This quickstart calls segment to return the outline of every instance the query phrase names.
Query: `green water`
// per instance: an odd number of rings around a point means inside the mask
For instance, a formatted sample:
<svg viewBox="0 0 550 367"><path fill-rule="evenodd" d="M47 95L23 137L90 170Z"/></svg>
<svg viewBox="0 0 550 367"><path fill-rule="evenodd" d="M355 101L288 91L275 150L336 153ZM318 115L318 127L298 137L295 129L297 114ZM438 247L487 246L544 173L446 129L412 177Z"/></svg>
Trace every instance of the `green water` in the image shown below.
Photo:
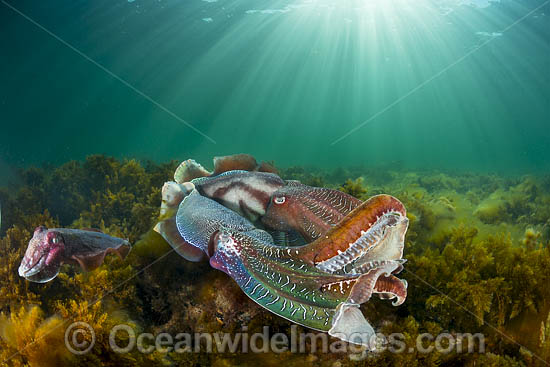
<svg viewBox="0 0 550 367"><path fill-rule="evenodd" d="M543 172L550 167L548 148L550 141L550 5L541 0L463 1L408 0L320 1L293 1L107 0L85 1L49 0L0 3L0 167L61 162L97 153L162 161L192 157L209 163L211 156L245 152L284 166L299 164L323 166L397 164L407 166L509 172ZM209 138L189 129L187 122Z"/></svg>
<svg viewBox="0 0 550 367"><path fill-rule="evenodd" d="M141 366L367 366L543 366L550 360L550 153L550 0L12 0L0 0L0 337L0 366L136 365ZM408 339L405 353L358 356L329 352L199 353L141 352L120 353L108 344L114 325L132 325L139 333L224 332L235 335L269 326L272 333L288 333L294 322L270 314L244 295L237 283L208 264L186 261L153 229L170 222L180 199L173 185L163 186L183 159L193 158L211 170L212 157L246 152L260 161L272 161L283 179L345 192L364 202L379 194L391 195L404 204L410 220L402 255L408 260L401 275L408 285L407 301L397 308L376 296L361 308L376 331L404 333ZM109 254L97 270L80 269L72 256L49 285L29 283L19 269L28 246L34 250L33 228L43 225L51 228L97 228L112 236L128 239L134 248L124 262ZM426 332L442 335L484 334L488 353L421 352L417 339ZM342 209L343 193L304 188L314 200L289 217L297 222L329 220ZM377 199L344 219L351 225L327 234L351 239L365 217L367 231L394 228L379 219ZM95 330L91 353L73 353L67 343L68 320L92 323ZM238 205L254 203L267 192L261 208L282 198L266 185L239 179L230 186L247 188ZM371 254L387 252L386 240L376 239ZM200 204L190 208L195 219L207 211ZM187 240L181 228L174 229L176 243ZM204 222L197 220L197 229L211 225L209 213ZM299 273L280 270L279 284L284 275ZM94 266L100 257L85 256ZM60 239L48 237L55 246Z"/></svg>

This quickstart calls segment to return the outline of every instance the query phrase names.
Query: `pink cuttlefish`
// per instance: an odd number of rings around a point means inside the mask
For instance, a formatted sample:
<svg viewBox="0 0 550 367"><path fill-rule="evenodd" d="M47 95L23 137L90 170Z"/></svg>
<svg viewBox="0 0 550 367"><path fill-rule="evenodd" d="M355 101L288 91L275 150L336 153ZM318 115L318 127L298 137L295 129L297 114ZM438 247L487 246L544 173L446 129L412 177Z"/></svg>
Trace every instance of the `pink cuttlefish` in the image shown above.
<svg viewBox="0 0 550 367"><path fill-rule="evenodd" d="M18 271L20 276L34 282L45 283L56 277L62 264L79 264L84 271L89 271L101 266L107 253L115 253L123 260L132 248L128 240L110 236L97 230L89 229L74 229L37 227L30 241Z"/></svg>

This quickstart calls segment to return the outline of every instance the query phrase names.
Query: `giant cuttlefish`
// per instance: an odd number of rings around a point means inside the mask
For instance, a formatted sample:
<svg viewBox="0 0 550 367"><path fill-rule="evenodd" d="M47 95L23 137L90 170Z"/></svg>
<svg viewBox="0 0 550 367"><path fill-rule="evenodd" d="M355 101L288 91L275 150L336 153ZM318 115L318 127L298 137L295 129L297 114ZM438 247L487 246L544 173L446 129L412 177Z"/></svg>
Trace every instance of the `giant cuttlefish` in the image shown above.
<svg viewBox="0 0 550 367"><path fill-rule="evenodd" d="M345 193L333 189L309 187L294 181L284 181L273 173L253 172L237 170L222 173L216 176L200 177L184 183L168 182L163 186L163 207L160 212L168 217L157 224L155 228L180 255L191 261L199 261L207 258L206 251L197 251L197 247L187 242L176 227L175 212L182 200L195 188L201 195L214 200L254 223L260 222L265 229L286 233L296 232L308 243L318 239L308 247L307 251L297 248L299 255L322 270L331 272L346 271L353 263L384 259L398 260L402 258L404 237L408 224L405 209L398 200L388 195L380 195L369 199L362 209L368 222L369 230L352 245L347 239L356 228L340 226L338 237L339 245L326 246L326 241L319 239L335 226L343 221L347 215L360 206L362 202ZM398 225L401 231L387 231L388 225ZM401 244L395 248L387 245L392 243Z"/></svg>
<svg viewBox="0 0 550 367"><path fill-rule="evenodd" d="M208 254L212 266L229 274L250 298L277 315L310 328L327 332L349 342L366 345L372 348L373 329L359 310L359 306L370 299L373 293L382 294L384 298L396 298L395 305L401 304L406 296L406 283L392 275L401 272L403 260L398 256L394 259L366 260L369 252L379 245L388 247L386 253L393 253L389 248L402 246L396 240L402 240L406 228L407 218L398 210L384 210L391 200L382 197L366 202L358 207L321 238L307 245L299 247L284 247L275 245L269 233L257 228L244 217L193 190L180 204L176 219L178 230L184 240ZM376 218L377 208L383 217ZM341 272L347 266L351 266L345 273Z"/></svg>
<svg viewBox="0 0 550 367"><path fill-rule="evenodd" d="M128 240L110 236L94 229L77 229L57 228L49 229L42 226L36 228L27 248L23 259L18 270L19 275L33 282L44 283L50 281L58 275L62 264L78 264L85 271L93 270L102 264L105 257L108 253L115 253L123 260L132 248Z"/></svg>

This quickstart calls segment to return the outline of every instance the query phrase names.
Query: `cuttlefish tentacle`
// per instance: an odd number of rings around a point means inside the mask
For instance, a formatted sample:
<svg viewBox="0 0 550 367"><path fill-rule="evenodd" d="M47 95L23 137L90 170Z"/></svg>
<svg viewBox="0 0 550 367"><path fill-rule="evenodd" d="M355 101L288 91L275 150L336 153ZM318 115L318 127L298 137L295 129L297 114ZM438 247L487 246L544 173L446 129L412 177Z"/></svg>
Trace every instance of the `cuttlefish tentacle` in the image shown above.
<svg viewBox="0 0 550 367"><path fill-rule="evenodd" d="M401 264L397 262L387 262L365 274L341 275L330 274L319 270L310 264L281 252L272 242L258 239L265 236L266 232L256 229L250 232L240 232L233 230L223 229L214 235L215 246L210 262L212 266L225 272L232 277L246 294L258 304L278 315L291 321L310 328L323 331L347 341L372 347L369 343L374 335L374 330L358 309L355 313L349 309L368 301L376 286L377 278L385 274L389 274ZM262 235L250 233L264 232Z"/></svg>
<svg viewBox="0 0 550 367"><path fill-rule="evenodd" d="M390 276L393 271L401 264L393 261L386 261L384 262L380 262L380 265L370 270L366 273L361 275L349 298L349 303L354 303L361 304L369 301L376 288L376 284L381 276Z"/></svg>

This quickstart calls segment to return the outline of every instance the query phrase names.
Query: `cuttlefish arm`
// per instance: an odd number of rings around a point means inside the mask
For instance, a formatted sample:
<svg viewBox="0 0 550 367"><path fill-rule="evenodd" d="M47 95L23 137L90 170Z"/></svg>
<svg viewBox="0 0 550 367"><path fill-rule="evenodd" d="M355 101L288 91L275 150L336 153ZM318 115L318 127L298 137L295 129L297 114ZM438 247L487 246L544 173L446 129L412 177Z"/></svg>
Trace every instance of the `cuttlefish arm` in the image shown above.
<svg viewBox="0 0 550 367"><path fill-rule="evenodd" d="M106 255L110 253L115 253L123 260L132 248L128 240L107 235L97 230L90 230L58 228L50 229L43 227L38 227L35 231L33 237L30 241L27 249L18 271L20 276L34 282L45 283L56 277L62 264L79 264L84 271L90 271L100 266L103 262Z"/></svg>
<svg viewBox="0 0 550 367"><path fill-rule="evenodd" d="M404 238L408 225L405 208L400 201L389 195L377 195L369 199L353 210L336 225L331 227L328 231L311 243L294 249L296 257L301 259L323 271L334 273L342 271L354 273L359 272L362 264L378 260L399 260L403 257Z"/></svg>
<svg viewBox="0 0 550 367"><path fill-rule="evenodd" d="M395 299L392 303L392 305L397 306L401 305L406 299L407 295L407 288L408 284L406 280L398 278L392 274L388 276L383 276L379 277L376 283L374 292L377 293L380 299L389 299L387 300Z"/></svg>
<svg viewBox="0 0 550 367"><path fill-rule="evenodd" d="M269 229L286 232L297 231L308 242L315 240L339 222L363 202L341 191L324 188L312 187L294 182L287 182L286 186L281 188L273 193L265 214L262 218L262 223Z"/></svg>
<svg viewBox="0 0 550 367"><path fill-rule="evenodd" d="M279 316L301 325L314 329L327 332L331 335L352 343L362 344L373 350L374 329L361 313L359 306L369 300L379 290L378 279L382 277L391 277L393 272L401 268L401 261L386 261L373 264L365 274L339 275L326 273L274 246L266 232L256 229L249 232L240 232L233 230L223 229L214 235L213 255L210 259L210 265L225 272L233 278L247 295L258 304Z"/></svg>

